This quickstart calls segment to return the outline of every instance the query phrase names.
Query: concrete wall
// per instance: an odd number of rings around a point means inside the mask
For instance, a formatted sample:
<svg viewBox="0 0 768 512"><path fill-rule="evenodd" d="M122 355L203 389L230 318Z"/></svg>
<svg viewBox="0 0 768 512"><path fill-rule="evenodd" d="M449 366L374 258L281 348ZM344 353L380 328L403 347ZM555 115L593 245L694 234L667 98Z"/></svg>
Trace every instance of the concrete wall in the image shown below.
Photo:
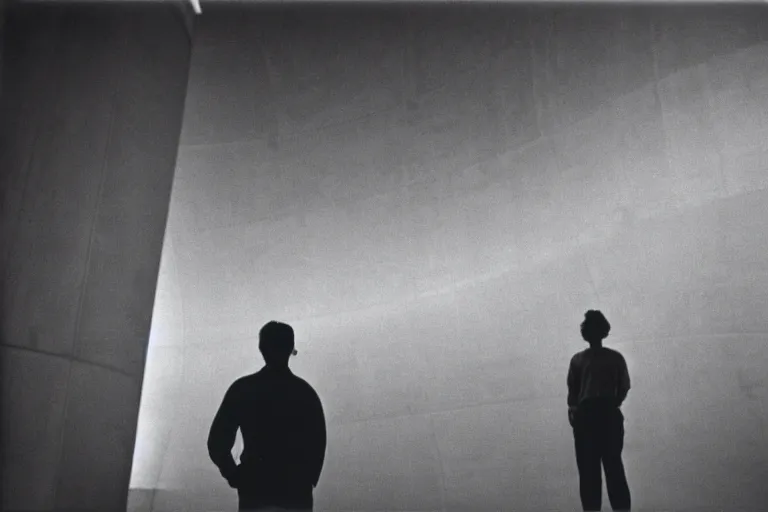
<svg viewBox="0 0 768 512"><path fill-rule="evenodd" d="M125 511L148 336L177 151L188 75L191 39L173 5L158 3L52 3L14 6L7 14L2 99L2 221L0 225L2 397L2 510L68 510Z"/></svg>
<svg viewBox="0 0 768 512"><path fill-rule="evenodd" d="M208 459L205 444L208 428L228 384L260 366L256 336L262 323L274 318L294 323L298 338L294 370L318 387L330 422L327 465L316 493L316 511L556 511L579 510L577 470L566 412L566 371L571 354L585 347L577 329L586 308L600 307L614 325L607 343L626 354L634 384L625 408L627 431L625 458L636 511L762 510L766 507L768 396L766 386L768 311L768 10L763 6L564 6L528 10L518 6L336 7L206 9L197 26L183 131L153 321L132 480L136 509L160 512L234 510L236 497Z"/></svg>
<svg viewBox="0 0 768 512"><path fill-rule="evenodd" d="M2 94L3 72L3 60L4 34L5 20L8 0L0 0L0 94Z"/></svg>

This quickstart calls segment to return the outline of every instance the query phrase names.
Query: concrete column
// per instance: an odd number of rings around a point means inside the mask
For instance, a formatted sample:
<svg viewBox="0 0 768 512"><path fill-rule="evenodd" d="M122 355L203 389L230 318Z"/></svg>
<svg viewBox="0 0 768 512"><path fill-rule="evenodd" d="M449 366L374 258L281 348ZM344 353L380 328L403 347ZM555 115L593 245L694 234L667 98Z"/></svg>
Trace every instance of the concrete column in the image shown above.
<svg viewBox="0 0 768 512"><path fill-rule="evenodd" d="M14 4L5 14L0 146L0 297L0 350L2 369L2 510L121 511L126 507L147 343L187 85L191 44L189 16L179 16L179 2L93 2L81 3Z"/></svg>
<svg viewBox="0 0 768 512"><path fill-rule="evenodd" d="M3 52L5 15L6 9L6 5L9 0L0 0L0 94L2 94L2 82L3 76L2 72L3 62L2 56Z"/></svg>

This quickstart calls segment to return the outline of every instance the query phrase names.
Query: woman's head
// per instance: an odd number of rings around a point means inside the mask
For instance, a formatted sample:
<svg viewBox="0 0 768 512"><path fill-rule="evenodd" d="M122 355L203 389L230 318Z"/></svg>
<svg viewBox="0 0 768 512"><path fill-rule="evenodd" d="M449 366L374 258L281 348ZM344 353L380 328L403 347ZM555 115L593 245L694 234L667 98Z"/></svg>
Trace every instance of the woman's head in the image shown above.
<svg viewBox="0 0 768 512"><path fill-rule="evenodd" d="M611 328L610 324L600 310L590 310L585 313L585 318L581 325L581 332L584 340L591 343L601 341L608 336Z"/></svg>

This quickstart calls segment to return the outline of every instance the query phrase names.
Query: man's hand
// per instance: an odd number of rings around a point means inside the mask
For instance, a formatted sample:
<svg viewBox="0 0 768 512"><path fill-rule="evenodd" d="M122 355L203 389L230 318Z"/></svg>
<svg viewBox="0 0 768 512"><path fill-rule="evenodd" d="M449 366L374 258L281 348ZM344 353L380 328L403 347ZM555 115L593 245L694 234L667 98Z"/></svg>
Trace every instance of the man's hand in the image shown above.
<svg viewBox="0 0 768 512"><path fill-rule="evenodd" d="M577 408L575 407L569 407L568 412L568 416L569 422L572 427L574 426L576 412Z"/></svg>
<svg viewBox="0 0 768 512"><path fill-rule="evenodd" d="M234 489L237 489L239 485L240 467L241 466L237 465L235 473L227 476L226 479L230 487Z"/></svg>

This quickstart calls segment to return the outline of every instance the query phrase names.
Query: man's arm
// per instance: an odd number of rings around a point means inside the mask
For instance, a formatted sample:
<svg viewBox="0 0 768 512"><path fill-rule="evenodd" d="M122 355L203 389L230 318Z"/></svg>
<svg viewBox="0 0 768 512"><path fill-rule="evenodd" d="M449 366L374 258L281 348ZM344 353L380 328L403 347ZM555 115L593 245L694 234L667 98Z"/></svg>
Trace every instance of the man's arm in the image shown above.
<svg viewBox="0 0 768 512"><path fill-rule="evenodd" d="M222 403L213 421L209 434L207 445L210 458L219 469L223 477L232 485L237 473L237 466L232 456L232 452L239 424L237 412L238 402L233 383L226 393Z"/></svg>
<svg viewBox="0 0 768 512"><path fill-rule="evenodd" d="M567 378L568 392L567 404L568 402L569 409L573 409L578 405L578 401L580 390L580 379L579 370L576 357L571 359Z"/></svg>
<svg viewBox="0 0 768 512"><path fill-rule="evenodd" d="M309 448L309 474L313 487L317 486L323 468L325 455L327 444L327 435L326 424L322 404L314 389L310 401L311 405L310 418L310 434L311 442Z"/></svg>
<svg viewBox="0 0 768 512"><path fill-rule="evenodd" d="M577 358L574 356L571 360L567 377L568 393L567 401L568 407L568 414L569 422L573 427L574 423L575 414L578 404L578 400L580 392L580 374L577 362Z"/></svg>
<svg viewBox="0 0 768 512"><path fill-rule="evenodd" d="M623 402L626 398L629 390L631 386L630 382L630 378L626 361L623 356L620 355L619 376L618 381L617 392L617 396L618 406L621 406Z"/></svg>

